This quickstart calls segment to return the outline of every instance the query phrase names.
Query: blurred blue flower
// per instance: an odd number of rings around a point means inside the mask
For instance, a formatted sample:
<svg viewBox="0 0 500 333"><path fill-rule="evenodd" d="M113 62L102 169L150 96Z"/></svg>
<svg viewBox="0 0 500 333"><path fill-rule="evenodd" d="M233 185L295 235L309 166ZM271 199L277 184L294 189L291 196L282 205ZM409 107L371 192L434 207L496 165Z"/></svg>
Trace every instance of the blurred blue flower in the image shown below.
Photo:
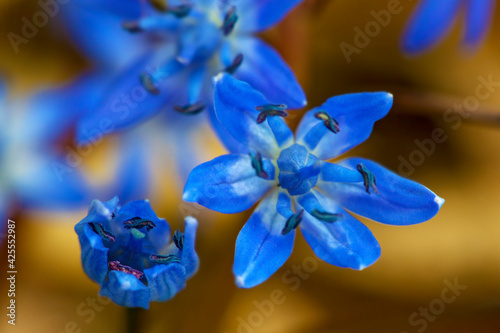
<svg viewBox="0 0 500 333"><path fill-rule="evenodd" d="M194 248L197 222L192 216L185 219L185 234L177 230L170 239L170 228L166 221L157 217L147 200L130 201L122 207L118 205L118 198L105 202L95 200L91 203L88 215L74 227L78 235L81 247L81 260L86 274L101 286L100 294L109 298L120 306L149 308L150 301L165 301L170 299L185 287L186 280L195 274L198 268L199 260Z"/></svg>
<svg viewBox="0 0 500 333"><path fill-rule="evenodd" d="M284 106L272 104L261 94L244 82L238 81L225 73L214 77L215 92L214 97L216 114L229 133L239 142L248 148L248 154L234 153L218 157L195 168L188 177L183 196L185 201L198 203L213 210L224 213L237 213L248 209L264 197L238 236L233 269L238 286L248 288L260 284L282 266L292 252L296 228L300 225L303 235L318 257L331 264L360 270L374 263L380 257L380 247L370 230L345 210L390 225L410 225L428 220L437 213L444 201L424 186L401 177L372 161L360 158L347 158L335 164L324 162L340 155L366 140L371 133L374 123L386 115L392 106L392 95L384 92L351 94L333 97L321 106L306 113L295 136L282 119L287 114Z"/></svg>
<svg viewBox="0 0 500 333"><path fill-rule="evenodd" d="M133 142L129 136L122 138L120 146L126 148L126 153L119 159L115 180L101 186L94 186L86 178L82 168L84 160L102 139L104 133L96 132L91 134L99 137L93 145L72 145L68 139L74 129L77 120L83 113L94 105L101 76L88 74L60 87L41 90L29 96L9 98L6 86L2 83L0 89L0 127L0 234L4 231L6 218L13 218L18 211L35 210L43 210L58 211L68 209L79 209L97 195L109 195L111 191L131 200L136 195L144 195L148 187L143 142L136 139ZM113 163L111 158L102 162L107 165Z"/></svg>
<svg viewBox="0 0 500 333"><path fill-rule="evenodd" d="M489 29L493 15L496 0L444 0L440 1L428 0L421 0L414 11L410 20L407 25L403 35L402 44L404 51L409 54L418 54L427 51L441 41L450 30L457 19L462 10L465 15L465 24L463 42L465 46L472 49L477 48Z"/></svg>
<svg viewBox="0 0 500 333"><path fill-rule="evenodd" d="M90 39L87 24L74 24L69 28L72 38L95 59L101 58L103 63L110 63L115 56L120 64L124 63L122 54L134 53L134 60L120 70L121 74L115 77L95 110L85 115L81 121L76 135L79 140L83 131L95 129L102 118L112 119L116 131L138 124L162 110L193 116L207 107L211 122L222 138L229 147L234 144L213 114L213 89L210 81L212 76L224 71L233 74L236 78L247 82L260 91L270 100L279 100L291 107L298 108L306 104L305 96L293 73L276 51L252 34L269 28L282 19L300 0L287 1L269 0L250 1L242 0L234 3L211 0L168 1L168 6L161 8L157 1L132 1L125 11L121 3L105 1L102 5L92 0L80 0L74 4L73 18L73 22L96 22L99 27L96 39ZM172 127L168 130L184 131L194 120L190 118L181 126ZM87 18L81 18L82 6L94 10Z"/></svg>

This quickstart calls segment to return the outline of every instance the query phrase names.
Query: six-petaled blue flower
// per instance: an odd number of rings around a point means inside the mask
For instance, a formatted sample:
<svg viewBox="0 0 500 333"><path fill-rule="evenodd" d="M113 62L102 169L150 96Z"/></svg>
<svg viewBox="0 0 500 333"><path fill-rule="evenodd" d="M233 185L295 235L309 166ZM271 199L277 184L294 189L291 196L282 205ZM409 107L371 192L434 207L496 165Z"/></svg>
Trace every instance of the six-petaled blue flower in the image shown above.
<svg viewBox="0 0 500 333"><path fill-rule="evenodd" d="M418 54L426 51L441 41L451 28L462 10L465 14L465 24L463 40L465 46L472 48L476 48L484 37L490 25L493 15L496 0L421 0L414 12L408 24L404 33L402 43L404 51L410 54Z"/></svg>
<svg viewBox="0 0 500 333"><path fill-rule="evenodd" d="M106 10L122 14L124 29L121 34L108 32L116 30L112 25L103 32L110 35L115 45L121 38L132 50L142 49L143 53L128 65L106 92L102 102L94 111L83 117L78 131L95 129L102 118L112 119L116 130L133 125L150 117L161 110L175 110L184 114L197 114L207 107L211 122L223 141L231 137L225 134L213 113L213 89L210 81L213 76L224 71L232 74L261 91L271 100L279 100L294 108L303 107L306 102L304 94L293 73L276 51L253 34L273 26L302 0L260 0L256 1L244 0L226 2L213 0L169 1L166 7L158 6L157 1L131 1L126 9L119 3L105 2L101 5L92 0L82 0L78 2L94 9L104 6ZM73 35L80 36L83 44L88 44L88 30L84 29ZM144 37L139 40L130 40L130 32ZM116 47L118 53L124 47ZM225 142L228 147L233 142ZM110 51L106 46L106 53Z"/></svg>
<svg viewBox="0 0 500 333"><path fill-rule="evenodd" d="M216 115L231 135L248 149L248 154L236 153L221 156L197 167L191 172L184 190L184 200L198 203L213 210L225 213L237 213L248 209L264 197L238 236L233 270L238 286L249 288L263 282L286 262L292 251L296 229L299 225L303 235L318 257L333 265L361 270L373 263L380 257L380 247L370 230L350 214L346 210L386 224L397 225L410 225L428 220L438 212L444 201L424 186L396 175L372 161L360 158L348 158L334 164L325 161L336 157L369 138L375 121L385 116L392 106L392 95L384 92L351 94L331 98L321 106L306 113L298 128L295 137L282 118L286 113L283 105L272 104L261 94L245 83L237 80L225 73L214 78L215 92L214 98Z"/></svg>
<svg viewBox="0 0 500 333"><path fill-rule="evenodd" d="M118 197L107 202L93 201L90 206L88 215L74 227L80 241L82 251L81 256L83 267L88 276L101 286L100 294L123 306L149 308L150 301L167 301L185 287L186 280L198 270L199 261L194 247L197 224L196 219L188 216L185 220L186 225L184 235L179 231L174 232L171 243L170 228L166 221L157 217L147 200L131 201L122 207L118 206Z"/></svg>

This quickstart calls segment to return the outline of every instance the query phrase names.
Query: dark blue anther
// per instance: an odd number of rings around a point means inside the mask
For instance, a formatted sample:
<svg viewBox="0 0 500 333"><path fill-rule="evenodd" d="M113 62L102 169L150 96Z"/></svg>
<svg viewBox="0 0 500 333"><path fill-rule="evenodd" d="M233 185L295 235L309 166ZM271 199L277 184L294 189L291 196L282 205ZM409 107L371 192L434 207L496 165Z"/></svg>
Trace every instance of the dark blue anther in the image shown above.
<svg viewBox="0 0 500 333"><path fill-rule="evenodd" d="M122 28L128 31L128 32L135 33L142 32L143 30L141 27L139 22L137 21L128 21L122 23Z"/></svg>
<svg viewBox="0 0 500 333"><path fill-rule="evenodd" d="M167 12L172 14L178 18L182 18L187 16L191 12L192 6L193 5L188 4L184 4L178 6L168 7Z"/></svg>
<svg viewBox="0 0 500 333"><path fill-rule="evenodd" d="M255 108L257 111L261 111L257 119L257 123L259 124L263 122L270 116L277 116L284 117L288 116L288 114L285 110L287 109L287 105L283 104L265 104L267 105L258 106Z"/></svg>
<svg viewBox="0 0 500 333"><path fill-rule="evenodd" d="M179 263L181 262L179 257L178 257L174 255L169 255L165 256L153 254L151 256L150 254L149 260L154 263L162 264Z"/></svg>
<svg viewBox="0 0 500 333"><path fill-rule="evenodd" d="M318 119L323 121L326 127L332 132L336 134L340 132L339 123L327 113L322 111L318 112L316 112L314 116Z"/></svg>
<svg viewBox="0 0 500 333"><path fill-rule="evenodd" d="M99 236L105 240L112 242L114 242L116 238L115 237L113 234L106 230L105 230L104 226L100 223L94 222L89 222L88 224L94 232L98 234Z"/></svg>
<svg viewBox="0 0 500 333"><path fill-rule="evenodd" d="M173 241L177 248L182 251L183 250L184 240L184 235L178 230L176 230L173 237Z"/></svg>
<svg viewBox="0 0 500 333"><path fill-rule="evenodd" d="M144 219L139 217L135 217L130 219L123 222L123 225L125 229L133 229L131 228L140 229L146 226L146 230L149 231L155 227L156 227L156 225L153 221L146 219Z"/></svg>
<svg viewBox="0 0 500 333"><path fill-rule="evenodd" d="M243 55L242 53L238 53L234 59L231 65L224 69L224 71L230 74L232 74L238 69L241 64L243 60Z"/></svg>
<svg viewBox="0 0 500 333"><path fill-rule="evenodd" d="M150 74L143 74L139 76L140 81L144 88L149 92L153 94L158 95L160 92L158 88L154 82L153 79Z"/></svg>
<svg viewBox="0 0 500 333"><path fill-rule="evenodd" d="M255 170L258 177L265 179L269 179L269 175L264 171L263 167L263 163L262 156L259 152L256 154L251 151L250 150L249 155L251 158L251 162L252 166Z"/></svg>
<svg viewBox="0 0 500 333"><path fill-rule="evenodd" d="M233 30L236 23L238 19L238 17L236 13L236 9L233 5L228 11L225 16L223 24L221 28L225 36L229 35Z"/></svg>
<svg viewBox="0 0 500 333"><path fill-rule="evenodd" d="M108 269L123 272L125 273L134 275L139 280L143 277L144 273L129 266L124 265L122 264L118 261L110 261L108 264Z"/></svg>
<svg viewBox="0 0 500 333"><path fill-rule="evenodd" d="M343 216L342 214L334 214L317 210L318 209L313 209L311 213L312 216L319 220L324 221L322 222L332 223L336 222L344 217Z"/></svg>
<svg viewBox="0 0 500 333"><path fill-rule="evenodd" d="M178 112L188 115L194 115L199 113L204 110L205 106L206 107L205 103L201 102L197 102L197 103L185 105L186 106L181 106L177 105L173 108Z"/></svg>
<svg viewBox="0 0 500 333"><path fill-rule="evenodd" d="M363 178L364 186L367 193L370 194L370 187L373 189L376 194L379 194L376 184L376 179L372 172L367 169L363 164L357 164L357 169L361 174Z"/></svg>
<svg viewBox="0 0 500 333"><path fill-rule="evenodd" d="M298 227L301 222L303 218L304 209L303 211L303 209L299 212L294 214L288 218L282 231L281 235L286 235Z"/></svg>

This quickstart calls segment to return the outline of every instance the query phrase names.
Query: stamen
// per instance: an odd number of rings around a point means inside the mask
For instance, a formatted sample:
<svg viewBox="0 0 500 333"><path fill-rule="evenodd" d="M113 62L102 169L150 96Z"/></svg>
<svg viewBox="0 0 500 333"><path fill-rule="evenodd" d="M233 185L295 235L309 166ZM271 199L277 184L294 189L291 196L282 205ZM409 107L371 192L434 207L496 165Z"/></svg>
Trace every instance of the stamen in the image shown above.
<svg viewBox="0 0 500 333"><path fill-rule="evenodd" d="M227 67L224 71L230 74L234 74L234 72L238 69L241 64L243 60L243 55L242 53L238 53L234 59L231 65Z"/></svg>
<svg viewBox="0 0 500 333"><path fill-rule="evenodd" d="M263 122L267 119L268 116L277 116L284 117L288 116L288 114L285 110L287 109L287 105L283 104L265 104L267 105L258 106L255 108L257 111L261 111L257 119L257 123L259 124Z"/></svg>
<svg viewBox="0 0 500 333"><path fill-rule="evenodd" d="M179 263L181 262L179 257L178 257L174 255L169 255L165 256L152 254L151 256L150 254L149 260L154 263L162 264Z"/></svg>
<svg viewBox="0 0 500 333"><path fill-rule="evenodd" d="M373 189L376 194L379 194L376 184L376 179L373 173L366 168L363 164L358 164L356 169L360 172L363 177L364 186L367 193L370 194L370 187Z"/></svg>
<svg viewBox="0 0 500 333"><path fill-rule="evenodd" d="M233 5L226 14L225 17L224 22L221 28L222 29L225 36L229 35L232 31L238 19L238 17L236 13L236 9Z"/></svg>
<svg viewBox="0 0 500 333"><path fill-rule="evenodd" d="M194 115L199 113L204 110L205 106L206 107L205 103L201 102L197 102L197 103L185 105L186 106L180 106L178 105L174 106L174 109L179 112L185 114L190 115Z"/></svg>
<svg viewBox="0 0 500 333"><path fill-rule="evenodd" d="M140 81L144 88L149 92L153 94L158 95L160 92L158 88L154 82L153 79L150 74L143 74L139 76Z"/></svg>
<svg viewBox="0 0 500 333"><path fill-rule="evenodd" d="M130 21L126 22L123 22L121 27L131 33L135 33L142 32L143 30L141 27L139 22L137 21Z"/></svg>
<svg viewBox="0 0 500 333"><path fill-rule="evenodd" d="M316 210L318 209L313 209L311 213L311 215L320 220L329 223L333 223L343 218L343 215L341 214L334 214L322 211Z"/></svg>
<svg viewBox="0 0 500 333"><path fill-rule="evenodd" d="M123 222L123 225L125 229L133 229L131 228L140 229L146 226L146 230L149 231L155 227L156 227L156 225L153 221L146 219L144 219L139 217L135 217L130 219Z"/></svg>
<svg viewBox="0 0 500 333"><path fill-rule="evenodd" d="M172 14L178 18L182 18L186 16L191 12L192 6L193 5L188 4L185 4L181 5L169 7L168 7L166 11L167 12Z"/></svg>
<svg viewBox="0 0 500 333"><path fill-rule="evenodd" d="M339 123L332 117L327 113L323 111L319 111L321 112L316 112L314 116L318 119L323 121L325 125L329 130L335 134L339 133L340 131Z"/></svg>
<svg viewBox="0 0 500 333"><path fill-rule="evenodd" d="M301 222L303 217L304 210L303 209L299 212L294 214L287 219L285 226L283 229L281 234L284 236L291 232L293 230L297 228Z"/></svg>
<svg viewBox="0 0 500 333"><path fill-rule="evenodd" d="M259 151L256 155L251 151L250 150L249 155L251 158L251 163L253 168L255 169L257 176L264 179L268 179L269 175L267 174L263 168L263 163L262 156Z"/></svg>
<svg viewBox="0 0 500 333"><path fill-rule="evenodd" d="M174 232L173 241L175 245L176 245L178 249L182 251L183 250L184 240L184 235L178 230L176 230L175 234Z"/></svg>
<svg viewBox="0 0 500 333"><path fill-rule="evenodd" d="M108 241L113 242L114 242L116 238L115 237L113 234L106 230L105 230L104 226L100 223L94 222L89 222L88 224L95 233L96 233L102 238Z"/></svg>
<svg viewBox="0 0 500 333"><path fill-rule="evenodd" d="M124 265L122 264L118 261L110 261L108 264L108 268L111 270L120 271L125 273L134 275L139 280L143 277L144 273L129 266Z"/></svg>

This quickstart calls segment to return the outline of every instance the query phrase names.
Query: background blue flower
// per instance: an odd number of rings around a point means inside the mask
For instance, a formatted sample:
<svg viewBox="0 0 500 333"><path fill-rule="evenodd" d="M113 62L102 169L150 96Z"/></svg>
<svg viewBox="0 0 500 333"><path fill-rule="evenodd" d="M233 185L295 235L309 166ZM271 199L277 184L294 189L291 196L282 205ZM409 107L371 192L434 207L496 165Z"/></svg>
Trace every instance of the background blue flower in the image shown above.
<svg viewBox="0 0 500 333"><path fill-rule="evenodd" d="M184 234L177 230L170 239L170 228L166 221L157 217L147 200L131 201L122 207L118 205L118 197L103 203L98 200L92 202L87 216L74 227L80 239L82 264L87 275L101 286L100 294L123 306L149 308L150 301L165 301L170 299L185 287L186 280L197 272L199 260L194 248L197 220L191 217L185 219L186 226Z"/></svg>
<svg viewBox="0 0 500 333"><path fill-rule="evenodd" d="M477 48L480 43L486 34L494 14L495 0L444 0L440 1L426 0L421 0L414 11L410 20L407 25L403 35L402 44L404 51L410 54L418 54L427 51L441 41L451 29L453 25L456 21L460 13L465 13L465 22L463 38L463 42L465 46L472 49Z"/></svg>
<svg viewBox="0 0 500 333"><path fill-rule="evenodd" d="M282 106L272 104L261 94L245 83L237 80L226 74L221 74L214 79L215 91L215 110L218 118L230 134L250 151L248 155L235 153L221 156L197 167L191 172L185 187L183 199L223 213L237 213L248 209L264 197L238 236L233 269L238 286L248 288L260 284L282 266L292 252L296 228L300 225L303 235L318 257L331 264L360 270L374 263L380 257L380 247L370 230L346 211L348 210L379 222L394 225L410 225L428 220L438 212L444 201L424 186L399 176L372 161L360 158L349 158L334 164L324 161L338 156L366 140L372 131L374 122L385 116L392 106L392 95L385 92L350 94L330 98L321 106L306 113L299 126L295 137L281 117Z"/></svg>
<svg viewBox="0 0 500 333"><path fill-rule="evenodd" d="M95 129L101 118L112 119L116 130L127 128L147 119L162 110L168 110L167 122L172 117L172 113L196 114L207 107L209 119L227 146L236 146L218 122L212 110L212 95L211 76L226 70L261 91L271 100L279 100L294 108L303 107L306 102L304 94L293 73L276 51L252 34L266 29L280 21L299 1L239 1L235 3L201 0L187 2L179 1L169 1L166 11L160 11L148 2L131 1L137 5L123 10L121 3L107 3L101 6L94 1L81 0L66 9L69 20L91 23L95 21L103 33L95 38L90 36L85 24L70 24L70 34L79 46L95 59L102 59L102 63L111 63L115 55L119 64L124 62L121 53L134 53L133 61L127 56L128 64L120 69L121 74L117 75L107 89L103 91L104 97L94 111L87 114L82 118L77 135L79 139L82 131ZM175 121L177 125L168 128L169 131L183 131L195 121L191 117L181 126ZM90 10L82 16L85 7ZM184 7L186 12L178 13Z"/></svg>
<svg viewBox="0 0 500 333"><path fill-rule="evenodd" d="M2 106L0 113L0 205L1 233L5 228L4 224L7 218L12 218L17 211L36 210L65 210L81 208L95 195L109 195L112 191L130 199L145 192L148 186L144 148L141 141L131 141L129 137L122 137L121 145L127 147L127 154L120 157L115 176L111 182L96 186L89 182L83 171L83 162L92 147L75 146L67 142L80 115L93 105L96 96L95 92L101 77L94 74L88 74L60 87L42 90L29 96L8 98L7 86L2 83L0 102ZM103 136L102 131L91 135ZM104 163L112 162L107 159Z"/></svg>

